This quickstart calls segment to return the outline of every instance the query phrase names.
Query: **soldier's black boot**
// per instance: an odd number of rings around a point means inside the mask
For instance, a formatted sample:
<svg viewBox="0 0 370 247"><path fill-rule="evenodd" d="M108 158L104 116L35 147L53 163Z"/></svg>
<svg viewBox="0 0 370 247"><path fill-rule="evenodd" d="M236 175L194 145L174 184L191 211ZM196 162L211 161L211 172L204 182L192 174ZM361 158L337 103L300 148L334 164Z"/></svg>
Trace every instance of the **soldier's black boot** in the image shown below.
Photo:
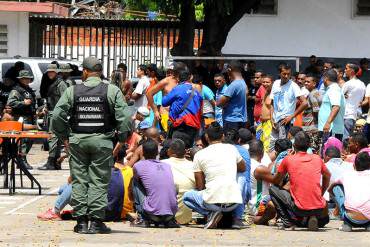
<svg viewBox="0 0 370 247"><path fill-rule="evenodd" d="M48 157L48 159L46 163L41 167L37 168L40 170L57 170L55 166L56 162L56 159L52 157Z"/></svg>
<svg viewBox="0 0 370 247"><path fill-rule="evenodd" d="M26 156L22 156L20 159L20 163L21 161L23 165L26 169L30 170L34 169L33 168L28 162L26 158Z"/></svg>
<svg viewBox="0 0 370 247"><path fill-rule="evenodd" d="M104 224L101 220L97 219L91 219L90 227L89 228L88 233L91 234L109 234L111 231L111 229Z"/></svg>
<svg viewBox="0 0 370 247"><path fill-rule="evenodd" d="M80 216L82 217L77 217L77 223L74 228L74 232L77 233L81 234L85 234L89 233L88 224L88 217L86 216Z"/></svg>

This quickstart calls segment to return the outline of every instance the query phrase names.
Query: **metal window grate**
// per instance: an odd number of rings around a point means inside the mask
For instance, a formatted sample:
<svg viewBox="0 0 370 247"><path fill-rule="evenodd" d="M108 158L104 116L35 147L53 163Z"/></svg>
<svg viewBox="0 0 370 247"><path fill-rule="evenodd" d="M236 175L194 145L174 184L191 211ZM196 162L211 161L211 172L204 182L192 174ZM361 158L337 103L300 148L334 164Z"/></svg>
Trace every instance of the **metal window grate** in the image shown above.
<svg viewBox="0 0 370 247"><path fill-rule="evenodd" d="M355 15L358 16L370 16L370 0L356 0L355 3Z"/></svg>
<svg viewBox="0 0 370 247"><path fill-rule="evenodd" d="M0 57L3 56L7 56L8 50L8 32L7 25L0 25Z"/></svg>
<svg viewBox="0 0 370 247"><path fill-rule="evenodd" d="M278 0L262 0L251 10L251 14L262 15L277 15L278 13Z"/></svg>

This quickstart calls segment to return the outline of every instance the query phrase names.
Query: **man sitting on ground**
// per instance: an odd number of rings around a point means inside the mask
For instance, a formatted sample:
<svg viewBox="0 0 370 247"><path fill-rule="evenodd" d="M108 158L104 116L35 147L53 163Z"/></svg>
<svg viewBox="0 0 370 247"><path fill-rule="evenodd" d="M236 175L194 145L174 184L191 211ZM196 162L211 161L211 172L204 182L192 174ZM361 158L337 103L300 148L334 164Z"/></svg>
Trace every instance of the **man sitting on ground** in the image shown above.
<svg viewBox="0 0 370 247"><path fill-rule="evenodd" d="M233 228L240 229L241 223L240 219L238 219L234 210L242 203L242 196L236 178L238 172L244 172L246 168L245 162L234 145L222 143L223 137L223 129L217 122L213 122L206 131L206 136L209 146L197 152L194 158L194 171L196 186L197 190L188 191L184 195L184 204L195 211L207 217L207 222L204 229L209 229L216 228L223 215L222 212L229 212L233 211Z"/></svg>
<svg viewBox="0 0 370 247"><path fill-rule="evenodd" d="M149 227L152 222L157 226L162 223L166 227L179 227L174 219L178 208L176 194L176 189L170 165L162 162L156 159L158 152L158 144L151 139L149 139L143 143L142 147L145 160L137 162L134 166L134 184L133 188L135 204L136 209L140 218L133 223L133 226L138 226Z"/></svg>
<svg viewBox="0 0 370 247"><path fill-rule="evenodd" d="M269 169L261 163L262 158L264 153L264 149L262 141L257 140L253 140L249 145L249 151L251 158L251 187L252 195L251 199L248 204L249 209L249 213L253 218L253 222L258 225L263 225L267 224L269 220L273 219L275 217L276 213L273 203L271 201L268 190L270 186L268 182L263 181L264 176L263 175L264 172L271 173ZM262 169L262 173L260 172Z"/></svg>
<svg viewBox="0 0 370 247"><path fill-rule="evenodd" d="M368 152L369 151L367 139L365 135L361 133L354 133L350 135L349 140L348 147L350 154L346 156L345 161L352 163L354 163L356 155L361 152L366 151Z"/></svg>
<svg viewBox="0 0 370 247"><path fill-rule="evenodd" d="M307 150L309 146L310 140L306 133L302 131L295 135L294 147L296 154L287 156L282 162L272 180L275 185L270 188L270 195L276 209L278 217L280 217L283 223L283 229L294 230L300 221L304 220L304 217L309 217L307 225L309 230L318 230L319 225L318 218L326 208L326 202L323 195L328 187L331 176L324 163L318 155L312 154L307 154ZM287 173L289 175L290 191L278 187Z"/></svg>
<svg viewBox="0 0 370 247"><path fill-rule="evenodd" d="M170 164L172 171L173 176L177 191L177 195L178 211L175 216L176 220L179 224L188 224L192 219L192 212L189 208L184 205L183 201L183 197L184 193L191 190L195 188L195 181L193 169L193 163L185 158L186 151L185 148L185 144L182 140L178 139L173 139L170 144L168 151L169 159L162 160L162 162Z"/></svg>
<svg viewBox="0 0 370 247"><path fill-rule="evenodd" d="M355 160L355 171L345 173L342 177L336 180L335 184L329 189L333 194L338 207L340 216L343 221L343 224L340 230L348 232L352 231L352 227L364 227L368 231L370 231L370 189L369 191L370 183L370 156L366 151L358 154Z"/></svg>

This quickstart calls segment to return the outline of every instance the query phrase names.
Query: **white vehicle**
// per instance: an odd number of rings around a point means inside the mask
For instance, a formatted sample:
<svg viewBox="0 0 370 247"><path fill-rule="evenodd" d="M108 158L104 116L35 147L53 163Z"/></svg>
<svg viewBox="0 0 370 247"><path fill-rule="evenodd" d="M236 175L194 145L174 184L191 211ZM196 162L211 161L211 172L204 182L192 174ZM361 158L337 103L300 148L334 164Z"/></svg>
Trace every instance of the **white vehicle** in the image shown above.
<svg viewBox="0 0 370 247"><path fill-rule="evenodd" d="M41 81L43 74L47 70L47 66L53 61L57 61L60 64L67 64L76 65L79 71L82 71L81 63L77 61L49 58L51 59L41 58L17 57L12 58L0 58L0 72L1 76L0 81L3 81L6 72L18 61L22 61L25 65L25 69L30 71L33 75L34 79L30 86L35 92L37 98L40 98L40 89ZM71 77L78 83L82 81L80 76L75 77Z"/></svg>

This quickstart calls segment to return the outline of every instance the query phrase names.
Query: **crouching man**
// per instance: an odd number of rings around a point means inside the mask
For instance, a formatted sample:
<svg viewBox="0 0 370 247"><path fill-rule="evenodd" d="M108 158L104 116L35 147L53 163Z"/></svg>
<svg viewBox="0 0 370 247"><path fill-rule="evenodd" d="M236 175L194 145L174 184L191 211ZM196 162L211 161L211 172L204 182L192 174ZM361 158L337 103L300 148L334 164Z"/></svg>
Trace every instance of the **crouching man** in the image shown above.
<svg viewBox="0 0 370 247"><path fill-rule="evenodd" d="M207 229L217 228L217 224L221 219L224 212L232 212L233 216L232 228L237 229L243 228L244 226L236 209L242 202L242 195L237 180L237 172L244 172L246 168L246 164L236 148L232 145L223 143L223 129L217 122L213 122L206 131L206 136L207 140L210 145L206 148L196 153L194 159L194 171L196 186L197 190L189 191L185 193L183 198L184 204L193 210L207 217L207 222L204 228Z"/></svg>

